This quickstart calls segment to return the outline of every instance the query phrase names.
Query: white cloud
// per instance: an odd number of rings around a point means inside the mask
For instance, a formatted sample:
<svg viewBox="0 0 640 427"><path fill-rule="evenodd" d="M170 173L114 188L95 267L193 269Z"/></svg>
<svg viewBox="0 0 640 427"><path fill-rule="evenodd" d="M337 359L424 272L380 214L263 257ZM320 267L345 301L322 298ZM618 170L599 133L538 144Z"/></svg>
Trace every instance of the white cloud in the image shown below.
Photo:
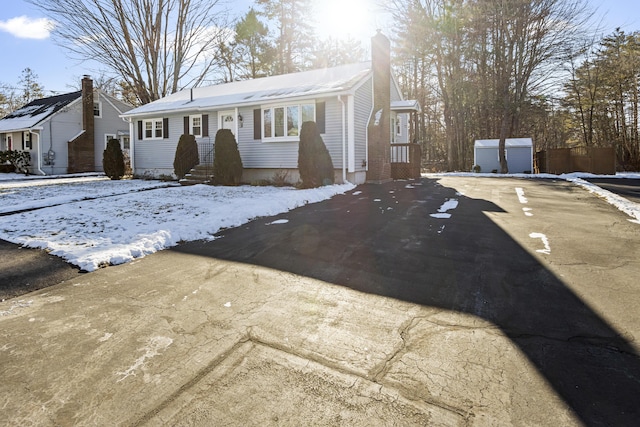
<svg viewBox="0 0 640 427"><path fill-rule="evenodd" d="M27 16L20 16L4 21L0 21L0 30L7 32L18 38L37 39L48 39L53 28L54 22L46 18L31 18Z"/></svg>

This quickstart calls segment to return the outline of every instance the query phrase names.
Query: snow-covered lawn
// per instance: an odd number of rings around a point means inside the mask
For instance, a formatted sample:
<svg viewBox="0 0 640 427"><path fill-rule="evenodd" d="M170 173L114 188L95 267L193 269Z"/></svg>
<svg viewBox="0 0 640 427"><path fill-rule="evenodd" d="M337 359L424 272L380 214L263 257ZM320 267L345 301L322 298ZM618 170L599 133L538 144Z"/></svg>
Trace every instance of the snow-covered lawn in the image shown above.
<svg viewBox="0 0 640 427"><path fill-rule="evenodd" d="M0 239L34 248L43 248L88 272L110 264L120 264L175 245L182 241L208 239L222 229L241 225L257 217L276 215L306 204L321 201L355 188L351 184L328 186L317 189L301 190L286 188L241 186L237 187L218 187L201 185L183 187L155 181L128 180L112 181L97 177L82 177L59 180L0 180L0 213L13 212L36 208L40 209L0 217Z"/></svg>
<svg viewBox="0 0 640 427"><path fill-rule="evenodd" d="M258 217L276 215L306 204L318 202L354 189L352 184L328 186L317 189L301 190L288 188L239 186L241 187L218 187L201 185L182 187L172 183L137 180L112 181L100 176L61 177L56 179L25 179L20 175L0 174L0 239L35 248L42 248L89 272L104 266L124 263L175 245L182 241L209 239L221 229L239 226ZM608 201L640 223L640 206L584 180L585 174L560 175L515 175L520 178L546 178L565 179L583 187ZM446 175L483 176L483 174L465 174ZM488 174L485 176L495 178L501 175ZM425 176L436 177L444 174L430 174ZM637 174L626 177L640 178Z"/></svg>

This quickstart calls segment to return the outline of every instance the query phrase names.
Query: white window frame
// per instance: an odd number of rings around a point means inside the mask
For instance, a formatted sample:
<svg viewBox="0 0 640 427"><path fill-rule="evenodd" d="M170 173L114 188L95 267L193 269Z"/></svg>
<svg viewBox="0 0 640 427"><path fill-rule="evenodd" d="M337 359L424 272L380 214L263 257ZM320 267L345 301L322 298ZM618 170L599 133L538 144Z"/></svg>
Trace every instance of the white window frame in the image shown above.
<svg viewBox="0 0 640 427"><path fill-rule="evenodd" d="M103 112L102 106L102 102L100 101L94 101L93 109L94 117L97 118L102 118L102 110ZM95 114L96 110L95 108L97 104L98 109L98 113L97 115Z"/></svg>
<svg viewBox="0 0 640 427"><path fill-rule="evenodd" d="M116 134L104 134L105 145L105 150L110 139L118 139Z"/></svg>
<svg viewBox="0 0 640 427"><path fill-rule="evenodd" d="M190 115L189 118L189 130L190 134L196 137L202 137L202 129L203 125L202 120L202 115ZM200 123L198 127L197 125L198 130L197 134L195 131L196 125L195 127L194 121L198 118Z"/></svg>
<svg viewBox="0 0 640 427"><path fill-rule="evenodd" d="M165 128L164 130L163 122L163 118L155 118L151 119L147 119L143 120L143 140L160 140L164 138ZM147 136L147 124L151 124L150 132L151 130L151 136ZM158 123L160 127L161 135L157 137Z"/></svg>
<svg viewBox="0 0 640 427"><path fill-rule="evenodd" d="M261 126L262 142L298 142L302 123L304 122L303 115L303 106L311 106L313 109L313 121L316 121L316 106L315 101L308 101L310 102L305 102L281 104L277 104L266 106L262 106L261 111ZM297 121L297 133L294 135L288 135L289 131L287 128L288 118L288 114L291 108L298 108ZM275 136L276 128L275 124L276 110L283 109L283 117L284 131L282 136ZM271 135L265 135L265 125L266 127L265 114L266 111L270 111L270 125Z"/></svg>
<svg viewBox="0 0 640 427"><path fill-rule="evenodd" d="M32 150L33 146L32 140L31 133L30 131L24 131L23 134L23 150Z"/></svg>

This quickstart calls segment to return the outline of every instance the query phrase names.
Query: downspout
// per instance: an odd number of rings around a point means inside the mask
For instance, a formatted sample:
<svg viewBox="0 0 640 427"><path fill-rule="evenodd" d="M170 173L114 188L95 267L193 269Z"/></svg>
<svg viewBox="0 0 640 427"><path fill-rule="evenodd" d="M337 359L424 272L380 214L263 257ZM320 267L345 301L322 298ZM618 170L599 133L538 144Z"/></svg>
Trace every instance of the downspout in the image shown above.
<svg viewBox="0 0 640 427"><path fill-rule="evenodd" d="M346 174L347 159L346 156L347 145L346 132L346 122L345 118L346 110L346 106L344 101L341 95L338 95L338 99L342 106L342 179L343 183L347 183Z"/></svg>
<svg viewBox="0 0 640 427"><path fill-rule="evenodd" d="M50 120L48 121L49 127L49 139L50 145L48 153L54 153L53 151L53 147L52 128L52 120ZM54 163L52 160L50 165L51 169L51 175L55 174L54 173Z"/></svg>
<svg viewBox="0 0 640 427"><path fill-rule="evenodd" d="M135 123L131 117L123 118L123 121L128 122L129 128L129 157L131 172L134 177L135 175L135 138L138 136L135 134L134 123Z"/></svg>
<svg viewBox="0 0 640 427"><path fill-rule="evenodd" d="M41 140L40 135L39 133L32 132L32 129L29 129L30 136L31 135L37 135L38 142L37 143L36 158L37 156L37 171L39 175L46 175L46 174L42 169L42 149L40 141ZM32 143L33 145L33 140Z"/></svg>

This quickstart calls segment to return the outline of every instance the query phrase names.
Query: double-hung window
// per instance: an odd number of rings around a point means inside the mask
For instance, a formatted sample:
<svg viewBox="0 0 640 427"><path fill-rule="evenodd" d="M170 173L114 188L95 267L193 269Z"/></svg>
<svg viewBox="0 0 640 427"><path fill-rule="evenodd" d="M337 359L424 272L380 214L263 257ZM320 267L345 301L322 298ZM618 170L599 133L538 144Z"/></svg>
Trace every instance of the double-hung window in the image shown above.
<svg viewBox="0 0 640 427"><path fill-rule="evenodd" d="M144 120L143 123L144 130L143 139L147 140L152 139L161 139L164 137L163 120L159 118L157 119L152 119Z"/></svg>
<svg viewBox="0 0 640 427"><path fill-rule="evenodd" d="M98 101L93 103L93 115L98 118L101 118L102 116L102 103Z"/></svg>
<svg viewBox="0 0 640 427"><path fill-rule="evenodd" d="M315 121L315 103L297 104L267 107L262 109L262 119L263 123L262 130L262 139L266 141L298 141L301 125L307 121Z"/></svg>
<svg viewBox="0 0 640 427"><path fill-rule="evenodd" d="M189 116L189 118L190 134L195 136L196 137L201 137L202 135L202 115L191 115L193 116Z"/></svg>

